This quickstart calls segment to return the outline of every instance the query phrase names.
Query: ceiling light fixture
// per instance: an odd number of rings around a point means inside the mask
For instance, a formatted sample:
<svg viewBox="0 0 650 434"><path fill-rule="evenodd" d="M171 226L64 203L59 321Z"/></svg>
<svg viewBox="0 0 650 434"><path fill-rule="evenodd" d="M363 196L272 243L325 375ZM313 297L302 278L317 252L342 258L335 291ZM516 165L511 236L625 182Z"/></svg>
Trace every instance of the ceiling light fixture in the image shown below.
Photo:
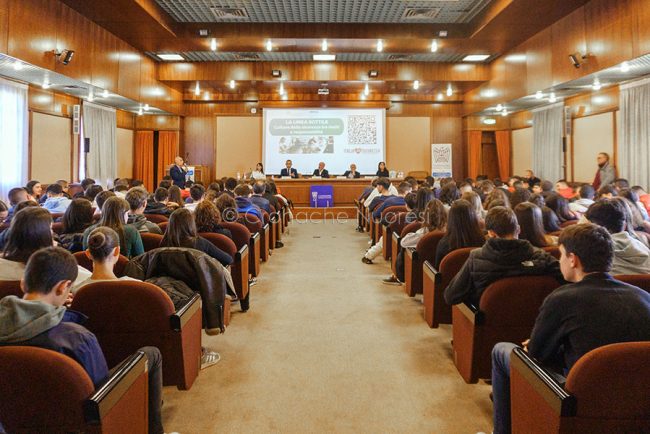
<svg viewBox="0 0 650 434"><path fill-rule="evenodd" d="M321 50L324 52L328 51L328 41L325 39L323 39L321 46Z"/></svg>
<svg viewBox="0 0 650 434"><path fill-rule="evenodd" d="M150 107L149 104L145 104L143 108L145 112L146 111L149 111Z"/></svg>
<svg viewBox="0 0 650 434"><path fill-rule="evenodd" d="M313 60L316 61L333 61L337 58L336 57L334 54L314 54L313 56Z"/></svg>
<svg viewBox="0 0 650 434"><path fill-rule="evenodd" d="M554 103L557 102L557 98L555 93L553 92L551 92L549 97L549 101L550 103Z"/></svg>
<svg viewBox="0 0 650 434"><path fill-rule="evenodd" d="M48 81L44 81L42 84L42 88L44 89L48 89L51 86L49 82Z"/></svg>
<svg viewBox="0 0 650 434"><path fill-rule="evenodd" d="M90 89L88 94L87 99L89 102L93 102L94 100L94 94L92 89Z"/></svg>
<svg viewBox="0 0 650 434"><path fill-rule="evenodd" d="M487 118L482 121L484 125L492 125L496 124L496 120L492 118Z"/></svg>
<svg viewBox="0 0 650 434"><path fill-rule="evenodd" d="M17 61L13 64L14 70L19 71L23 69L23 64L19 61Z"/></svg>
<svg viewBox="0 0 650 434"><path fill-rule="evenodd" d="M102 93L102 97L105 98L109 98L110 94L108 90L106 88Z"/></svg>
<svg viewBox="0 0 650 434"><path fill-rule="evenodd" d="M592 88L595 91L597 91L601 89L602 88L602 84L600 82L598 78L595 78L593 83Z"/></svg>
<svg viewBox="0 0 650 434"><path fill-rule="evenodd" d="M382 52L383 50L383 41L380 39L378 39L376 48L377 52Z"/></svg>
<svg viewBox="0 0 650 434"><path fill-rule="evenodd" d="M543 97L544 96L542 91L537 91L535 95L535 98L539 100L541 100Z"/></svg>
<svg viewBox="0 0 650 434"><path fill-rule="evenodd" d="M450 97L453 95L453 90L451 84L448 84L447 91L446 89L446 94L449 98Z"/></svg>
<svg viewBox="0 0 650 434"><path fill-rule="evenodd" d="M628 62L627 61L623 61L620 66L620 70L621 72L626 73L630 71L630 66Z"/></svg>
<svg viewBox="0 0 650 434"><path fill-rule="evenodd" d="M415 80L413 83L413 88L414 90L418 90L419 88L419 84L420 86L419 80Z"/></svg>
<svg viewBox="0 0 650 434"><path fill-rule="evenodd" d="M229 85L230 89L235 89L236 85L236 84L235 80L230 80Z"/></svg>
<svg viewBox="0 0 650 434"><path fill-rule="evenodd" d="M273 50L273 46L271 38L266 41L266 49L267 51L271 51Z"/></svg>
<svg viewBox="0 0 650 434"><path fill-rule="evenodd" d="M169 61L181 61L186 60L179 54L157 54L156 56L162 60Z"/></svg>
<svg viewBox="0 0 650 434"><path fill-rule="evenodd" d="M473 55L468 55L461 59L465 62L479 62L487 60L490 56L489 54L471 54Z"/></svg>
<svg viewBox="0 0 650 434"><path fill-rule="evenodd" d="M501 113L502 116L504 117L508 116L509 113L508 113L507 109L504 109Z"/></svg>
<svg viewBox="0 0 650 434"><path fill-rule="evenodd" d="M431 46L430 48L431 52L437 52L438 48L438 44L436 40L435 39L431 42Z"/></svg>
<svg viewBox="0 0 650 434"><path fill-rule="evenodd" d="M211 40L210 47L212 51L216 51L217 49L217 42L216 38L212 38Z"/></svg>
<svg viewBox="0 0 650 434"><path fill-rule="evenodd" d="M363 92L365 96L368 96L370 92L368 83L366 83L364 88L364 92Z"/></svg>
<svg viewBox="0 0 650 434"><path fill-rule="evenodd" d="M199 96L201 91L199 81L197 81L195 85L194 92L195 96Z"/></svg>
<svg viewBox="0 0 650 434"><path fill-rule="evenodd" d="M140 106L137 113L140 116L142 116L144 112L143 113L143 109L142 106Z"/></svg>
<svg viewBox="0 0 650 434"><path fill-rule="evenodd" d="M501 112L503 109L504 108L502 104L499 103L496 107L496 111L499 112Z"/></svg>

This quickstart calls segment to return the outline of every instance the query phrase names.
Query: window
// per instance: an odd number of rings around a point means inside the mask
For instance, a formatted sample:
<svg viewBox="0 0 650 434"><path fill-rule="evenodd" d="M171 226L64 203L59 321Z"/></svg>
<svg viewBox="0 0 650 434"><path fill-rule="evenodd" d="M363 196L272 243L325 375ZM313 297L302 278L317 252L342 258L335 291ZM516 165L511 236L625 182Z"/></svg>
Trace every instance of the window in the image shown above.
<svg viewBox="0 0 650 434"><path fill-rule="evenodd" d="M28 169L28 127L29 129L27 86L22 84L0 79L0 155L3 155L0 159L0 198L6 201L9 190L15 187L23 186L27 183Z"/></svg>

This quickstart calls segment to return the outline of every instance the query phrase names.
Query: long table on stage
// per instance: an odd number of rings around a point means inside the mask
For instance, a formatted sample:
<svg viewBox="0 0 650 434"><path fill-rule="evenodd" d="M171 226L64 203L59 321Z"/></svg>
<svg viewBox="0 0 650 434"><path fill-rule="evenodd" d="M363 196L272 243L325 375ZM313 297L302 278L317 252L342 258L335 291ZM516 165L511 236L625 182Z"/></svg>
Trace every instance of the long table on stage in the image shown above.
<svg viewBox="0 0 650 434"><path fill-rule="evenodd" d="M312 202L310 191L311 185L332 185L333 189L333 203L334 207L354 207L354 202L361 194L366 186L370 185L372 179L344 179L328 178L322 179L314 178L280 179L275 178L274 182L284 196L291 200L295 207L310 207Z"/></svg>

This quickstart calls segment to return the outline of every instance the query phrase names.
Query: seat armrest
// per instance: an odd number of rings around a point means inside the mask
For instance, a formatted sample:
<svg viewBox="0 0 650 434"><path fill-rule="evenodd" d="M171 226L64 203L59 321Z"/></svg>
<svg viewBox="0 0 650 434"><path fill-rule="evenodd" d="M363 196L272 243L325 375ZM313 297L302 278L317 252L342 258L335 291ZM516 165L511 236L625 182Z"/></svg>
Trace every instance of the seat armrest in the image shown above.
<svg viewBox="0 0 650 434"><path fill-rule="evenodd" d="M259 232L254 232L256 233L251 233L251 237L250 238L252 242L259 242L260 236Z"/></svg>
<svg viewBox="0 0 650 434"><path fill-rule="evenodd" d="M429 279L437 284L439 284L441 280L441 275L433 266L428 260L425 260L423 264L423 276L427 276Z"/></svg>
<svg viewBox="0 0 650 434"><path fill-rule="evenodd" d="M235 254L235 260L244 260L242 259L248 256L248 245L243 245Z"/></svg>
<svg viewBox="0 0 650 434"><path fill-rule="evenodd" d="M516 371L546 402L559 417L571 417L576 415L576 402L575 397L569 394L564 390L563 385L558 382L552 373L537 363L523 348L516 347L511 354L511 372Z"/></svg>
<svg viewBox="0 0 650 434"><path fill-rule="evenodd" d="M469 304L465 303L461 303L456 305L459 310L459 312L463 314L471 323L475 325L479 325L483 323L484 319L484 315L480 312L476 306Z"/></svg>
<svg viewBox="0 0 650 434"><path fill-rule="evenodd" d="M175 331L180 331L183 327L193 316L196 312L201 309L201 298L199 294L195 293L187 302L170 317L170 321L171 329Z"/></svg>
<svg viewBox="0 0 650 434"><path fill-rule="evenodd" d="M407 248L406 249L406 253L409 258L413 261L418 261L419 259L419 255L416 249L411 247Z"/></svg>
<svg viewBox="0 0 650 434"><path fill-rule="evenodd" d="M92 424L100 424L103 419L126 393L130 391L131 387L142 375L147 376L147 356L142 352L138 351L127 358L116 367L111 374L83 404L84 417L87 423ZM145 381L145 386L143 396L146 396L147 386Z"/></svg>

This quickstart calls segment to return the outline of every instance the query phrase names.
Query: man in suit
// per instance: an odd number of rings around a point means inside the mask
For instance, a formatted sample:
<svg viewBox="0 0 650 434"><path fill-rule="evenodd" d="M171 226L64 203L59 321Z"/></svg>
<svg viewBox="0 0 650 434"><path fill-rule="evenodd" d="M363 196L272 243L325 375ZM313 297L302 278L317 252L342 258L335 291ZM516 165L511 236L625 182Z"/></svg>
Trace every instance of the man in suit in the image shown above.
<svg viewBox="0 0 650 434"><path fill-rule="evenodd" d="M292 167L292 162L291 160L287 160L285 164L285 168L281 170L280 174L282 177L289 176L292 178L299 178L298 173L296 169Z"/></svg>
<svg viewBox="0 0 650 434"><path fill-rule="evenodd" d="M356 166L355 164L351 164L350 166L350 170L345 171L343 176L347 178L360 178L361 176L361 174L356 170Z"/></svg>
<svg viewBox="0 0 650 434"><path fill-rule="evenodd" d="M185 166L183 158L179 156L177 156L174 161L174 165L170 169L170 175L172 179L174 185L175 185L182 189L185 187L186 178L187 170L187 166Z"/></svg>
<svg viewBox="0 0 650 434"><path fill-rule="evenodd" d="M324 178L329 178L329 174L327 170L325 168L325 163L323 162L319 162L318 168L314 170L313 175L314 176L316 176Z"/></svg>

